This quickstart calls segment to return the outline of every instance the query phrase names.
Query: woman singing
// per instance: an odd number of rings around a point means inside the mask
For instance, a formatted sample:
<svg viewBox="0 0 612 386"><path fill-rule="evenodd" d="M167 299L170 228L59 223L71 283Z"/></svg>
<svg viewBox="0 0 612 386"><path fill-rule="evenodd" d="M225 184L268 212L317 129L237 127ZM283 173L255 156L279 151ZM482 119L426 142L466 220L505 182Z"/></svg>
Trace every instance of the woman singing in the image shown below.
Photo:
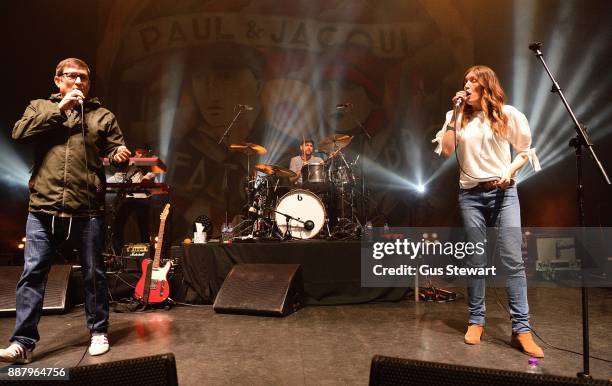
<svg viewBox="0 0 612 386"><path fill-rule="evenodd" d="M488 67L479 65L469 68L465 73L463 90L456 93L452 100L455 108L447 113L445 124L434 140L438 145L436 152L446 157L456 152L460 170L460 188L459 201L463 222L470 242L485 241L487 227L495 227L498 236L495 245L495 259L500 262L507 274L506 284L509 308L512 324L512 346L534 357L544 357L543 351L533 340L529 323L529 313L526 278L521 249L522 240L519 201L514 179L516 172L530 159L538 170L539 166L531 145L531 132L526 116L512 106L504 104L505 94L495 73ZM472 345L479 344L484 331L485 317L485 276L470 276L468 280L469 319L465 342ZM486 254L473 254L466 258L467 267L486 267L487 259ZM511 157L511 145L516 154L513 161Z"/></svg>

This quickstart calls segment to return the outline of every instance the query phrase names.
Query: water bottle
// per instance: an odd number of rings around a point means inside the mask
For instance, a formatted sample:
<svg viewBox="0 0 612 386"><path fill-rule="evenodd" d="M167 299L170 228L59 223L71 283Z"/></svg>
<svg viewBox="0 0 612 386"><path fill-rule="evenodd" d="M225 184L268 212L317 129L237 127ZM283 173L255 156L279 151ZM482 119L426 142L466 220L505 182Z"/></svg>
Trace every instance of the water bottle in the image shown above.
<svg viewBox="0 0 612 386"><path fill-rule="evenodd" d="M538 358L532 357L531 356L528 360L528 367L527 372L533 374L543 374L542 370L539 366L539 362Z"/></svg>
<svg viewBox="0 0 612 386"><path fill-rule="evenodd" d="M388 224L389 223L385 223L383 228L384 234L388 234L390 230L390 228Z"/></svg>
<svg viewBox="0 0 612 386"><path fill-rule="evenodd" d="M229 225L225 223L224 222L222 226L221 237L222 243L229 243Z"/></svg>
<svg viewBox="0 0 612 386"><path fill-rule="evenodd" d="M373 226L371 221L367 221L364 227L364 240L367 242L372 242L373 240L374 235L373 234Z"/></svg>
<svg viewBox="0 0 612 386"><path fill-rule="evenodd" d="M231 244L233 241L234 236L234 232L232 224L228 224L227 229L227 239L226 243Z"/></svg>

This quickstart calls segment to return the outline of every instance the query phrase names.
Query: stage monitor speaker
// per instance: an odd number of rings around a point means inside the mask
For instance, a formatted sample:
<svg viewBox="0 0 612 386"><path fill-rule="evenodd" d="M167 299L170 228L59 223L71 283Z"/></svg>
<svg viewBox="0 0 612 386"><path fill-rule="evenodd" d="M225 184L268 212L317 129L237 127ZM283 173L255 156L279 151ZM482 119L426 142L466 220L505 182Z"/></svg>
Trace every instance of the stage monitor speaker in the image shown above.
<svg viewBox="0 0 612 386"><path fill-rule="evenodd" d="M138 385L145 385L150 386L157 385L161 386L166 385L171 386L178 385L175 357L172 353L124 360L71 368L69 372L70 381L69 385L97 386Z"/></svg>
<svg viewBox="0 0 612 386"><path fill-rule="evenodd" d="M229 313L270 316L286 316L298 310L303 304L303 282L300 265L296 264L239 264L234 266L225 279L213 305L215 311L221 313Z"/></svg>
<svg viewBox="0 0 612 386"><path fill-rule="evenodd" d="M464 366L388 357L377 355L372 358L369 386L402 385L438 385L461 386L500 385L526 386L537 385L541 386L568 385L611 385L607 381L551 375L537 374Z"/></svg>
<svg viewBox="0 0 612 386"><path fill-rule="evenodd" d="M43 313L61 313L67 311L67 298L69 281L72 269L72 265L52 265L48 277L43 304ZM23 270L23 266L2 266L0 269L0 314L14 314L16 310L15 295L16 287Z"/></svg>

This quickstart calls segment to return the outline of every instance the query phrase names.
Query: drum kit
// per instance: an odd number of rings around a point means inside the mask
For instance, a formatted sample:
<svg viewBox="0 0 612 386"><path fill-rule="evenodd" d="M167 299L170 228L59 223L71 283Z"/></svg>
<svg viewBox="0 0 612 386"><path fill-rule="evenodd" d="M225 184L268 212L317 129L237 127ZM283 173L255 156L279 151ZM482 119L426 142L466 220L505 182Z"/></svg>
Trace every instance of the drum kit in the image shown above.
<svg viewBox="0 0 612 386"><path fill-rule="evenodd" d="M346 229L346 224L354 224L355 234L347 236L358 238L357 229L359 229L355 205L356 177L353 172L356 161L348 162L342 150L351 143L353 136L342 134L336 134L323 139L318 144L319 151L326 154L324 162L305 163L300 171L302 183L298 185L292 182L298 175L292 170L273 164L255 164L251 173L250 155L262 155L267 153L266 147L252 143L230 144L230 151L239 152L247 155L249 175L245 183L247 202L245 206L246 219L234 228L235 235L243 239L282 240L324 238L334 237L334 225L344 224L342 228ZM337 237L347 238L346 232L342 231Z"/></svg>

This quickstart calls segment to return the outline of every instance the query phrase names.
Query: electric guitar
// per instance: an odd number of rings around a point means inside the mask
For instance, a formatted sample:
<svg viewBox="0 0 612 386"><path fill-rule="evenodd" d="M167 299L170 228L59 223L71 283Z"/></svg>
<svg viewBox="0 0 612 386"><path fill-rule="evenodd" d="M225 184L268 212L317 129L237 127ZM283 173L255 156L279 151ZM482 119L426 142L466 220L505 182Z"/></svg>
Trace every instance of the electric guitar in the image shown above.
<svg viewBox="0 0 612 386"><path fill-rule="evenodd" d="M165 223L171 205L167 203L160 216L160 223L155 251L155 255L153 261L145 258L142 262L142 274L135 288L134 296L138 301L142 302L146 305L150 303L160 303L164 301L169 297L170 289L167 279L167 275L172 263L169 260L164 267L160 267L160 258L163 242Z"/></svg>

